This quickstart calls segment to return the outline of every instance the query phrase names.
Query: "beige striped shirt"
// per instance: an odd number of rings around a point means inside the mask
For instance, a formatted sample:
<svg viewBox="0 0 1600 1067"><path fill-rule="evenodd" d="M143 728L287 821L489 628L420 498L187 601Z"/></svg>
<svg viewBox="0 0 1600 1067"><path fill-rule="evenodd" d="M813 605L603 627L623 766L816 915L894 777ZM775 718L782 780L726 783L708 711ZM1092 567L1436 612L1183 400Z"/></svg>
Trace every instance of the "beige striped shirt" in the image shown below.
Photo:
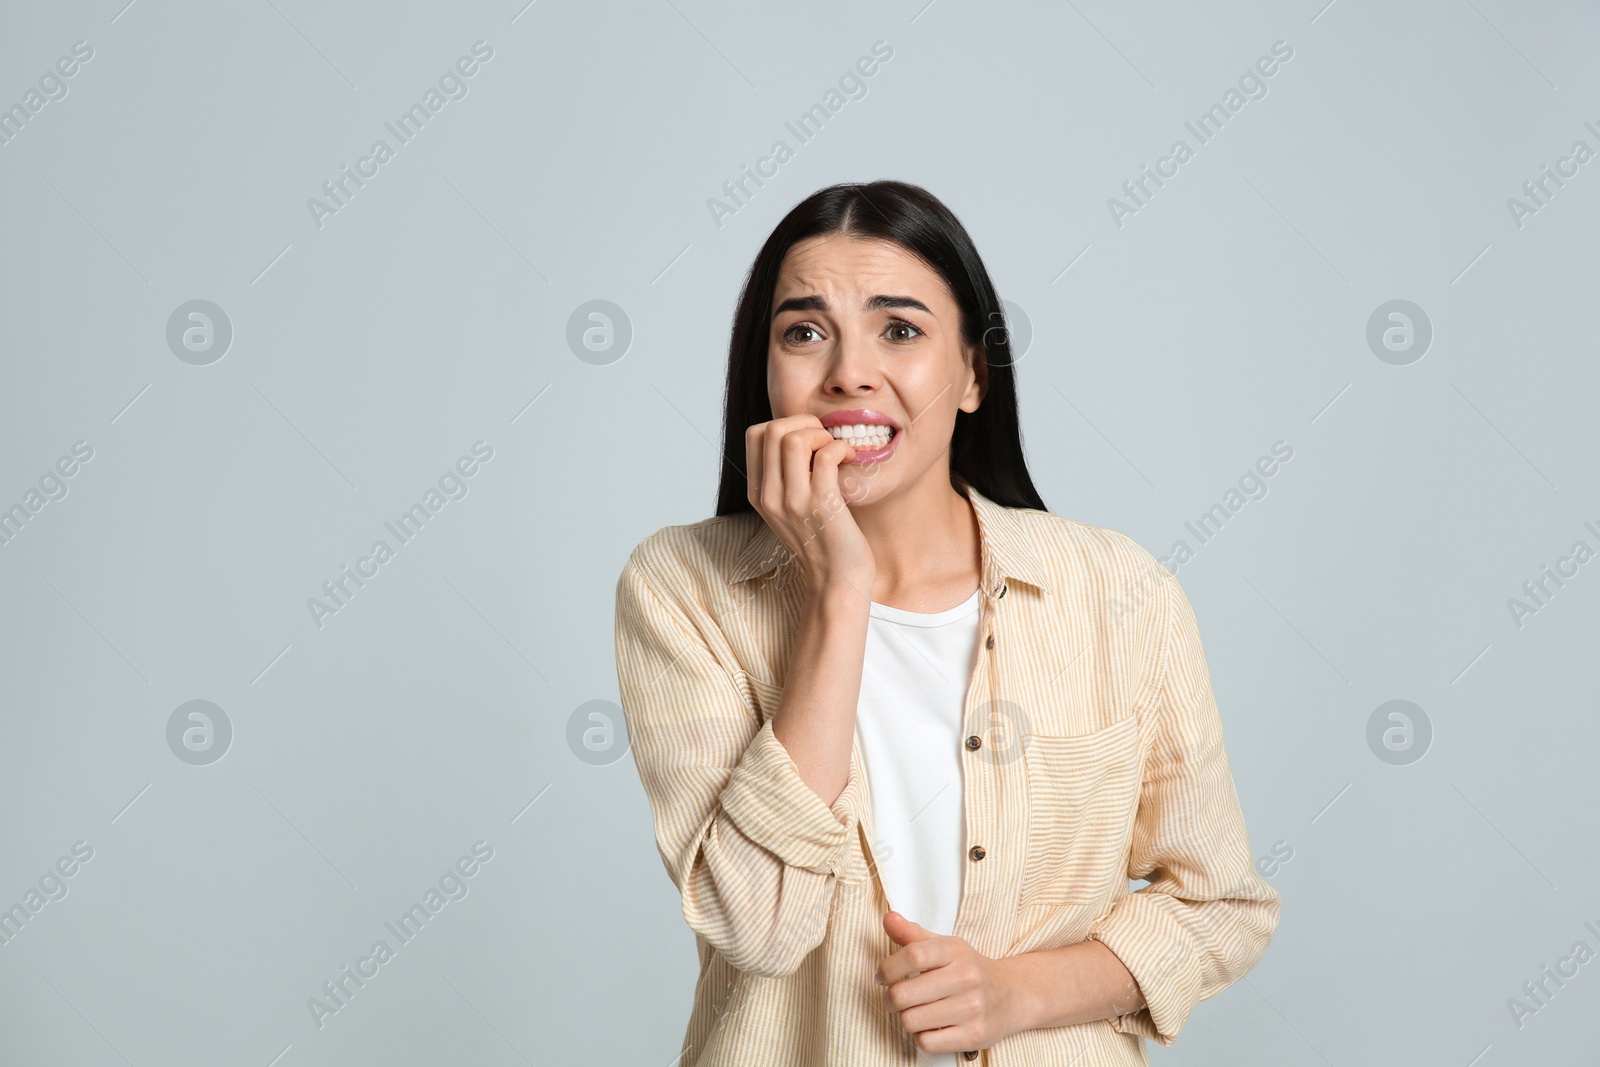
<svg viewBox="0 0 1600 1067"><path fill-rule="evenodd" d="M1195 1006L1244 975L1263 954L1278 922L1279 894L1254 867L1194 614L1178 582L1150 553L1123 534L1039 510L1002 507L956 477L980 524L982 646L966 695L962 758L965 840L983 851L966 862L955 934L993 958L1099 939L1131 970L1147 1002L1138 1012L1083 1024L1029 1030L1002 1039L971 1061L996 1067L1050 1064L1096 1067L1148 1064L1145 1038L1171 1045ZM875 871L869 785L857 746L845 789L830 807L807 785L771 727L788 671L807 580L797 561L756 512L661 528L635 547L616 585L616 658L629 743L650 805L660 855L697 939L700 971L678 1067L914 1067L920 1053L872 977L877 964L896 949L881 927L887 904ZM1129 879L1150 881L1130 894Z"/></svg>

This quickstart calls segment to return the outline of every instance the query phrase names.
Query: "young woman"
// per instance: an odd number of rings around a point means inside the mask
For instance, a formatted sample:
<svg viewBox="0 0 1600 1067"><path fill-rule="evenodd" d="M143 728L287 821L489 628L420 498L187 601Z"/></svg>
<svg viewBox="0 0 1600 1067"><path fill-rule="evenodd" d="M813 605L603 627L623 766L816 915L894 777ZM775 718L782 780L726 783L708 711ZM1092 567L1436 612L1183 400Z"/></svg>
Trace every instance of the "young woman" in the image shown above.
<svg viewBox="0 0 1600 1067"><path fill-rule="evenodd" d="M798 204L769 237L749 272L734 322L727 379L723 469L716 518L658 530L634 549L617 583L616 650L622 707L662 858L698 940L700 971L680 1066L965 1064L1147 1065L1145 1038L1170 1045L1194 1008L1245 974L1263 954L1279 919L1279 894L1255 871L1194 615L1174 576L1127 536L1049 513L1032 484L1022 453L1012 359L997 294L967 232L949 210L920 187L887 181L825 188Z"/></svg>

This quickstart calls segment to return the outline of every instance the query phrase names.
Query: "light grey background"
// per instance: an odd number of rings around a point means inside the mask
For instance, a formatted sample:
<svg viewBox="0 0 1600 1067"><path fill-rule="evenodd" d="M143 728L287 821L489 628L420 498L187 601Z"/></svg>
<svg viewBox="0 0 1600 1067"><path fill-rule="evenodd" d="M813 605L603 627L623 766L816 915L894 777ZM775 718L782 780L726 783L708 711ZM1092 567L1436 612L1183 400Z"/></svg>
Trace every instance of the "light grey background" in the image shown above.
<svg viewBox="0 0 1600 1067"><path fill-rule="evenodd" d="M1593 5L1476 0L1195 5L899 3L762 7L729 2L372 4L109 2L7 6L0 28L0 104L10 107L81 39L94 55L0 150L0 507L16 505L78 440L94 454L1 550L0 906L16 904L78 840L94 853L0 952L0 1060L7 1064L672 1064L690 1005L696 962L630 757L592 766L567 741L584 703L615 700L613 585L628 551L652 530L712 514L728 329L741 276L774 223L800 198L830 182L891 177L923 184L957 211L1033 339L1018 368L1029 463L1052 511L1128 533L1161 556L1182 538L1197 552L1177 573L1196 607L1255 853L1281 856L1282 923L1263 961L1151 1056L1169 1064L1509 1064L1579 1062L1592 1053L1600 963L1589 962L1519 1027L1506 1003L1582 941L1598 951L1595 653L1600 563L1586 564L1519 626L1507 603L1580 540L1600 550L1593 320L1600 161L1590 161L1520 226L1506 202L1600 125ZM320 1029L306 1005L479 840L494 857ZM307 205L480 39L494 56L320 229ZM168 748L168 718L188 700L214 701L234 729L224 758L196 767ZM197 367L168 348L168 317L191 299L215 302L234 329L224 358ZM1368 347L1368 317L1396 298L1421 306L1435 335L1421 360L1393 366ZM1392 766L1368 746L1369 717L1394 698L1417 703L1433 728L1424 759ZM494 454L408 545L384 530L479 440ZM566 342L572 312L598 298L620 306L634 334L627 352L582 360ZM1185 130L1280 40L1294 54L1204 146ZM786 129L880 40L894 53L807 144ZM1203 547L1187 529L1281 439L1294 453ZM383 537L396 555L319 628L306 602ZM1196 154L1120 228L1106 202L1183 137ZM718 226L707 202L782 139L795 155Z"/></svg>

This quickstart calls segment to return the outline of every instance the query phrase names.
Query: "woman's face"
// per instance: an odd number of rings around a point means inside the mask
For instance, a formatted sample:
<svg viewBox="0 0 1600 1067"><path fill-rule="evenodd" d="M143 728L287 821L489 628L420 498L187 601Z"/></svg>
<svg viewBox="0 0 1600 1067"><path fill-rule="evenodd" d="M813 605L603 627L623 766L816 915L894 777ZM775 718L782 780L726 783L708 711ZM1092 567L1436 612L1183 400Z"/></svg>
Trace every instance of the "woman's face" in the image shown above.
<svg viewBox="0 0 1600 1067"><path fill-rule="evenodd" d="M957 412L977 410L985 388L961 339L959 307L944 280L921 260L890 241L830 235L799 242L786 254L775 289L768 348L767 387L774 418L810 413L829 425L831 413L868 411L884 417L895 430L885 449L864 441L841 467L840 490L852 505L879 500L935 471L948 480L948 454Z"/></svg>

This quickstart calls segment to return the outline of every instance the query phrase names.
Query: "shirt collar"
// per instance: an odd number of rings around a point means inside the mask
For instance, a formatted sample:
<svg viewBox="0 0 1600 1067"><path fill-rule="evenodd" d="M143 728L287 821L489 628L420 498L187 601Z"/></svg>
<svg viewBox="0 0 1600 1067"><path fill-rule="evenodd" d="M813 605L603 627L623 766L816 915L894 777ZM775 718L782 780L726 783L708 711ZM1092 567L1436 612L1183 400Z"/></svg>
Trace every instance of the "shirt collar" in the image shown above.
<svg viewBox="0 0 1600 1067"><path fill-rule="evenodd" d="M964 492L972 504L978 520L984 589L992 596L1009 580L1019 580L1050 594L1043 567L1034 552L1018 511L992 501L957 474L954 480L959 491ZM736 555L728 584L732 585L756 577L782 577L786 582L797 565L796 559L766 523L757 515L756 530Z"/></svg>

